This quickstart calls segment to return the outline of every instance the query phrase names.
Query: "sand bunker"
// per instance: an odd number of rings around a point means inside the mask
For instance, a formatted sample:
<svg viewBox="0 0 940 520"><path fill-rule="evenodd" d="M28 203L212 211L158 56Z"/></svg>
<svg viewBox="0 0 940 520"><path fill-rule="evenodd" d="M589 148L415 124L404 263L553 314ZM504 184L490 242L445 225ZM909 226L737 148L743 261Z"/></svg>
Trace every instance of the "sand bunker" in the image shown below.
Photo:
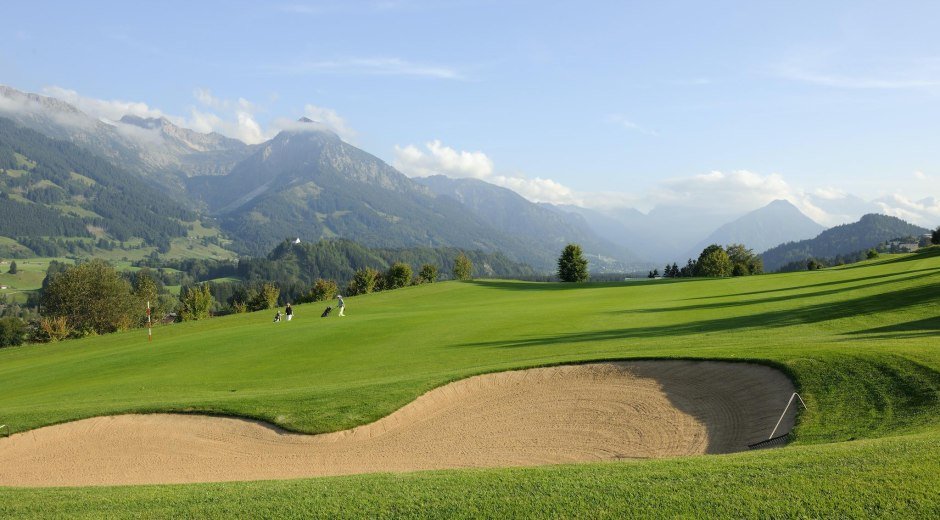
<svg viewBox="0 0 940 520"><path fill-rule="evenodd" d="M790 380L779 371L764 366L736 363L675 361L640 361L554 367L476 376L435 389L380 421L346 431L316 436L289 433L256 421L180 414L127 415L93 418L16 434L0 440L0 486L70 486L251 480L472 467L523 466L632 458L647 458L741 451L749 444L766 439L794 390ZM793 428L793 412L780 427L783 433Z"/></svg>

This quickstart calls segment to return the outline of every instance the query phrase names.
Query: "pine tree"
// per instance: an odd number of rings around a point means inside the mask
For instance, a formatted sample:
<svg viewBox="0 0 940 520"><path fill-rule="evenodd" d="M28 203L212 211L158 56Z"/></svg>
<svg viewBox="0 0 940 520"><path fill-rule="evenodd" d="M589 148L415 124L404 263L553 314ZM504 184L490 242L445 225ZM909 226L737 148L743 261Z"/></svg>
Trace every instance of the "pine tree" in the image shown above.
<svg viewBox="0 0 940 520"><path fill-rule="evenodd" d="M583 256L582 250L580 246L576 244L570 244L566 246L558 260L558 269L557 273L560 280L564 282L583 282L588 280L588 262Z"/></svg>
<svg viewBox="0 0 940 520"><path fill-rule="evenodd" d="M18 269L17 265L15 261L11 261L11 262L8 273L12 275L13 275L17 274L18 270Z"/></svg>

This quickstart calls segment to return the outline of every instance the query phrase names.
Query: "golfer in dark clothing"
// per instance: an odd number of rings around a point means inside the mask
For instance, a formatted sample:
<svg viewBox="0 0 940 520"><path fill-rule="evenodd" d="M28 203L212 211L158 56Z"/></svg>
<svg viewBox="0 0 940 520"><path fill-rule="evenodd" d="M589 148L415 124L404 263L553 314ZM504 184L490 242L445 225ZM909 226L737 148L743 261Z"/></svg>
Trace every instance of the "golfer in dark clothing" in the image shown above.
<svg viewBox="0 0 940 520"><path fill-rule="evenodd" d="M285 310L286 318L287 316L287 321L291 321L292 319L293 313L292 308L290 303L287 303Z"/></svg>

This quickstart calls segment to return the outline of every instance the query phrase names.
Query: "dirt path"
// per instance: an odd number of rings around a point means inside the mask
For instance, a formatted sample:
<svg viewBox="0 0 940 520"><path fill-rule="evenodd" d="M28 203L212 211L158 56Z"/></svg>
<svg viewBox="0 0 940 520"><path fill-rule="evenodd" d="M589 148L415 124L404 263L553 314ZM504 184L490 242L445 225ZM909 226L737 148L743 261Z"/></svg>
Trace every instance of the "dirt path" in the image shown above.
<svg viewBox="0 0 940 520"><path fill-rule="evenodd" d="M630 458L648 458L739 451L768 436L793 390L792 382L780 372L764 366L736 363L673 361L640 361L567 366L500 373L473 377L433 390L382 420L350 430L317 436L292 434L258 422L238 419L176 414L128 415L92 418L16 434L0 440L0 486L67 486L252 480L469 467L523 466ZM794 425L792 412L780 428L785 433Z"/></svg>

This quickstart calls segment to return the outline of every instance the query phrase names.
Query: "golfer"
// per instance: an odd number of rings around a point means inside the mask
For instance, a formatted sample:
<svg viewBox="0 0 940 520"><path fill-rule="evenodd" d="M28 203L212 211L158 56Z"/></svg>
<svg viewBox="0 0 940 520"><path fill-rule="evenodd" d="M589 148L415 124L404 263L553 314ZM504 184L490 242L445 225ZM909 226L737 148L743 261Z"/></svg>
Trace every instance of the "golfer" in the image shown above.
<svg viewBox="0 0 940 520"><path fill-rule="evenodd" d="M343 297L340 295L337 296L338 302L338 316L345 316L344 313L344 309L345 307Z"/></svg>
<svg viewBox="0 0 940 520"><path fill-rule="evenodd" d="M276 323L280 322L281 320L281 313L279 309L278 309L275 316L273 321Z"/></svg>
<svg viewBox="0 0 940 520"><path fill-rule="evenodd" d="M286 318L288 322L292 320L293 313L292 308L290 303L287 303L285 310Z"/></svg>

